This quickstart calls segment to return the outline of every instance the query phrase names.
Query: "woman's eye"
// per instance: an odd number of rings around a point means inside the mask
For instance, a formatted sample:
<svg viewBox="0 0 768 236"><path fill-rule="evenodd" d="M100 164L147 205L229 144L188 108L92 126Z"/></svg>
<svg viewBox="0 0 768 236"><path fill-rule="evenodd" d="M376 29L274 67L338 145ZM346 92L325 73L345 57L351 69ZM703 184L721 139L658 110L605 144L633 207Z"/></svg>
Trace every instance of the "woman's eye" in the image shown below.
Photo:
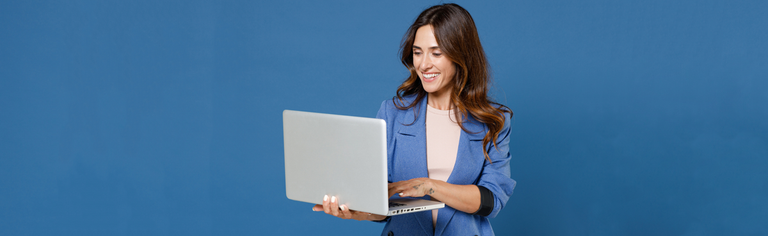
<svg viewBox="0 0 768 236"><path fill-rule="evenodd" d="M417 55L421 55L421 52L415 52L412 54Z"/></svg>
<svg viewBox="0 0 768 236"><path fill-rule="evenodd" d="M442 55L441 53L433 53L434 56L438 57Z"/></svg>

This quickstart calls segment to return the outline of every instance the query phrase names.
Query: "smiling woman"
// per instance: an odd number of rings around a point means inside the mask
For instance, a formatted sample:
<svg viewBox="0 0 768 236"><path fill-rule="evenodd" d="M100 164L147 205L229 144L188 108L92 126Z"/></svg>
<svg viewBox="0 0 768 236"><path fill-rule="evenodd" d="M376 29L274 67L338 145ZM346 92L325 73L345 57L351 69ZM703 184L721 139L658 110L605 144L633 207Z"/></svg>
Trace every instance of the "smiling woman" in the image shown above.
<svg viewBox="0 0 768 236"><path fill-rule="evenodd" d="M450 110L450 96L454 87L451 83L456 71L456 67L453 61L443 54L434 35L432 25L424 25L419 28L416 33L412 48L412 54L413 66L421 79L421 83L425 92L429 93L429 105L440 110Z"/></svg>
<svg viewBox="0 0 768 236"><path fill-rule="evenodd" d="M387 129L389 196L397 194L401 197L433 199L445 203L446 208L388 217L350 210L335 196L325 197L322 205L315 206L312 210L321 211L345 219L369 220L387 223L381 235L493 235L493 230L488 219L496 216L506 203L516 184L510 177L509 155L509 139L511 111L505 106L491 101L487 95L490 78L488 64L472 17L465 9L455 4L444 4L431 7L421 13L407 31L400 48L401 60L411 74L399 87L394 98L383 102L377 117L386 121Z"/></svg>
<svg viewBox="0 0 768 236"><path fill-rule="evenodd" d="M456 109L456 120L463 120L461 116L469 115L488 126L490 132L483 140L484 146L497 139L492 134L497 135L504 123L503 113L512 114L511 110L505 106L491 101L488 97L488 89L490 82L490 72L487 60L478 35L474 21L469 13L463 8L455 4L446 4L432 7L422 12L410 28L405 36L401 45L401 62L410 70L410 77L397 89L397 98L401 103L405 96L416 95L415 101L404 107L397 107L403 109L409 109L416 105L425 95L429 95L429 104L441 110ZM445 70L445 75L441 76L443 81L426 80L441 70ZM424 46L432 55L422 56ZM442 107L449 102L456 107ZM435 98L440 101L432 102Z"/></svg>

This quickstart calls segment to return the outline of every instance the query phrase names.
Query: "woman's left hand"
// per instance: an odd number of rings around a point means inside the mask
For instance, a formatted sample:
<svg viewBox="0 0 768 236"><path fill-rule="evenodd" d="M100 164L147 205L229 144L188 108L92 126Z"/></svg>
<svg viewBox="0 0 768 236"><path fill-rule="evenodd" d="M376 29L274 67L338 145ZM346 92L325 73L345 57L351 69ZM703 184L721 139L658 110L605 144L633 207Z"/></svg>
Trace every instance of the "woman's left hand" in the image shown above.
<svg viewBox="0 0 768 236"><path fill-rule="evenodd" d="M388 184L388 193L390 198L395 194L401 194L398 196L405 197L424 197L422 196L433 194L435 191L432 179L426 178L416 178L411 180L401 181L397 182Z"/></svg>
<svg viewBox="0 0 768 236"><path fill-rule="evenodd" d="M360 221L365 220L374 221L378 221L385 220L386 216L374 214L358 211L351 210L345 205L339 205L337 199L334 195L330 198L326 195L324 198L322 206L320 203L316 205L311 209L314 211L323 211L328 214L344 219L354 219Z"/></svg>

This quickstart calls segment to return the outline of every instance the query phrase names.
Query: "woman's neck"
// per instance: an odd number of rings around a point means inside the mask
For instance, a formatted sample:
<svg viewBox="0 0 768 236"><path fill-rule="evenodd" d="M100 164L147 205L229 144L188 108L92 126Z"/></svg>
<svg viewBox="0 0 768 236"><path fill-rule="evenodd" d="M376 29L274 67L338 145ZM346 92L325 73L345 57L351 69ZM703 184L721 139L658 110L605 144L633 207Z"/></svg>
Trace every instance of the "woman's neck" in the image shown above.
<svg viewBox="0 0 768 236"><path fill-rule="evenodd" d="M450 98L450 92L443 92L441 93L435 92L431 93L428 93L427 99L428 105L439 110L447 110L452 109Z"/></svg>

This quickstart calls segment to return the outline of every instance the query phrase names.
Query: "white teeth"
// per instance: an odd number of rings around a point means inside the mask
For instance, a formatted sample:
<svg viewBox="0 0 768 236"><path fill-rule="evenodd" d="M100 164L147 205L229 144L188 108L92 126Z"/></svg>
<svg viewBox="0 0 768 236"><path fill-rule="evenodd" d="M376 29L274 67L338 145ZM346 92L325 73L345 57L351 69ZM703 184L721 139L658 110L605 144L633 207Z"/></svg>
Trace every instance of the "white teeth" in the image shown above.
<svg viewBox="0 0 768 236"><path fill-rule="evenodd" d="M432 78L437 76L438 75L440 74L438 73L434 73L436 74L424 74L424 77L427 78Z"/></svg>

